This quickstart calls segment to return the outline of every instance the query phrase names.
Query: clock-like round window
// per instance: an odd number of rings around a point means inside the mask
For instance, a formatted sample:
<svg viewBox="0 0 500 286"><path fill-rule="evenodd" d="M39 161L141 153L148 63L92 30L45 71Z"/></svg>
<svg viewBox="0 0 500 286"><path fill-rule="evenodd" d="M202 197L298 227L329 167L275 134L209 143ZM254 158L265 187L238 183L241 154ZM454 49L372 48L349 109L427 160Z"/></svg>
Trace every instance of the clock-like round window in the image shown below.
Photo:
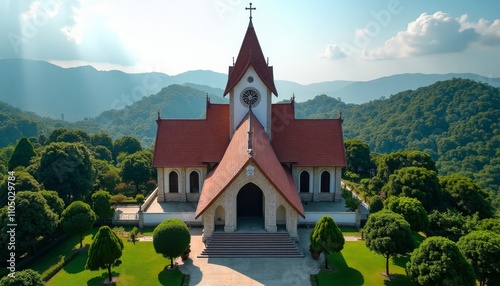
<svg viewBox="0 0 500 286"><path fill-rule="evenodd" d="M261 99L260 94L256 89L249 87L250 88L245 88L242 92L240 96L240 100L242 104L246 106L250 106L254 107L258 105Z"/></svg>
<svg viewBox="0 0 500 286"><path fill-rule="evenodd" d="M254 79L253 76L248 76L247 79L248 82L251 83L255 80Z"/></svg>

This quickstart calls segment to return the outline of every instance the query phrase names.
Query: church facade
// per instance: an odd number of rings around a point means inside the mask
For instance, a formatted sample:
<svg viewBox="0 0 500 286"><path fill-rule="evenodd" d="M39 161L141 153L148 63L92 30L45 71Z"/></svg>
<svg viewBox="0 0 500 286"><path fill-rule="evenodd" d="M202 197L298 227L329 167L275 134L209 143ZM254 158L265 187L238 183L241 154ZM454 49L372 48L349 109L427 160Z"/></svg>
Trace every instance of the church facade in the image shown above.
<svg viewBox="0 0 500 286"><path fill-rule="evenodd" d="M237 232L239 218L252 217L261 218L263 231L274 232L283 227L292 237L297 237L297 226L299 217L305 217L303 203L321 201L340 201L341 170L346 164L342 127L342 119L296 119L294 109L294 98L288 103L272 103L272 96L279 96L274 82L273 67L268 65L261 48L251 18L236 61L229 68L227 84L223 96L229 96L229 104L212 104L207 97L206 119L158 119L156 139L153 158L153 167L157 169L158 179L157 202L197 202L195 217L202 218L204 239L209 238L218 226L226 232Z"/></svg>

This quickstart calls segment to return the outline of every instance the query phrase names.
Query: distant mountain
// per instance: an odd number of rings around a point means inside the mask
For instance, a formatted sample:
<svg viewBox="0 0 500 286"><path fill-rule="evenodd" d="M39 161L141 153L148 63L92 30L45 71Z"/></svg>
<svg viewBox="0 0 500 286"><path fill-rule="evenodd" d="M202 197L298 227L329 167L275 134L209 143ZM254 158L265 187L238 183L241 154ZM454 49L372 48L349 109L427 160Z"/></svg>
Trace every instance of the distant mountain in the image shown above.
<svg viewBox="0 0 500 286"><path fill-rule="evenodd" d="M189 71L178 75L172 76L161 73L146 73L130 74L117 71L99 71L89 66L70 68L63 68L46 62L22 59L0 59L0 100L13 106L26 111L30 111L42 116L72 122L95 117L102 112L113 109L121 109L134 103L147 96L158 93L161 89L172 84L189 84L198 89L213 94L222 95L228 75L205 70ZM500 78L487 78L472 74L401 74L363 82L345 81L332 81L303 85L293 82L281 80L277 80L276 84L279 95L274 101L289 100L294 94L296 102L301 102L312 99L318 95L324 94L334 98L338 98L345 103L362 103L389 96L398 92L425 86L440 80L450 79L454 77L467 78L488 83L493 86L500 87Z"/></svg>

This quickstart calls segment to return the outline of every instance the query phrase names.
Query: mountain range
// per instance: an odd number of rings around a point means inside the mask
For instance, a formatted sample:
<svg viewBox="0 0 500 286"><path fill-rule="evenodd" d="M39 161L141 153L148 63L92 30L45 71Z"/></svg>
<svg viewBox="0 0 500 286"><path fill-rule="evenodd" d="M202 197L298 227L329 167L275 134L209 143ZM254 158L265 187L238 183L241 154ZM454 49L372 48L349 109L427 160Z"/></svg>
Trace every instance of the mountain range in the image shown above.
<svg viewBox="0 0 500 286"><path fill-rule="evenodd" d="M47 62L22 59L0 59L0 100L22 110L33 112L43 117L73 122L95 117L107 110L120 109L129 106L145 97L158 93L162 88L174 84L184 84L203 91L214 96L222 96L228 75L205 70L190 71L173 76L157 72L130 74L119 71L99 71L89 66L70 68L62 68ZM297 102L303 102L322 94L339 99L343 102L359 104L386 97L399 92L429 85L435 82L455 78L465 78L487 83L495 87L500 87L500 78L489 78L470 73L461 74L400 74L367 81L330 81L304 85L289 81L275 80L279 96L276 100L287 100L294 95Z"/></svg>

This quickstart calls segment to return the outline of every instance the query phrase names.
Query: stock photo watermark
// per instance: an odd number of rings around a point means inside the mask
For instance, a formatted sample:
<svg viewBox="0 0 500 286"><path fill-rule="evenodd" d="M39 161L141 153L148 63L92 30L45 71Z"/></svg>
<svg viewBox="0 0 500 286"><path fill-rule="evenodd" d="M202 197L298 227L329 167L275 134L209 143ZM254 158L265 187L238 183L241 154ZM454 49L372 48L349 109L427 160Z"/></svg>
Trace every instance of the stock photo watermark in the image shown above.
<svg viewBox="0 0 500 286"><path fill-rule="evenodd" d="M16 220L16 202L15 204L16 191L15 187L16 183L15 171L9 171L8 174L7 181L8 191L7 195L8 203L7 202L8 213L7 232L8 242L6 246L8 251L7 267L8 271L8 276L15 279L16 267L16 229L17 225Z"/></svg>

